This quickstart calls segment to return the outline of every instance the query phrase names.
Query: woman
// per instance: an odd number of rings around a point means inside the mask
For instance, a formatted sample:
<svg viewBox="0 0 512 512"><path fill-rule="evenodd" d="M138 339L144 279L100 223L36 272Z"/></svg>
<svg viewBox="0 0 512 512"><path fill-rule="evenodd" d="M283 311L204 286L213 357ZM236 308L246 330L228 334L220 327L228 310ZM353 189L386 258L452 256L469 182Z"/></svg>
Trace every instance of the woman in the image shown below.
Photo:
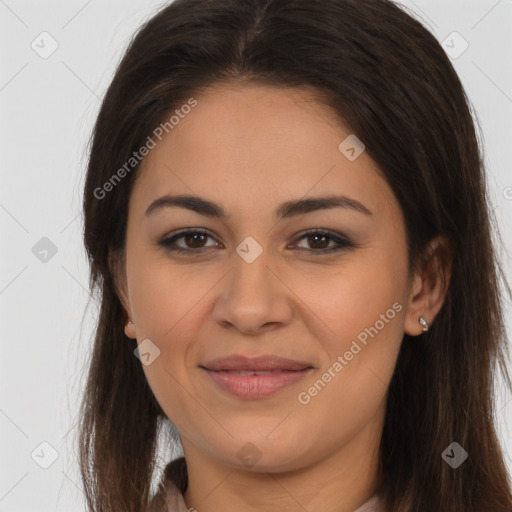
<svg viewBox="0 0 512 512"><path fill-rule="evenodd" d="M400 8L388 0L249 0L177 0L150 19L133 39L106 94L93 135L84 194L85 244L91 264L91 287L100 290L101 309L81 417L81 470L90 511L192 510L385 512L503 512L512 510L512 494L493 420L492 382L498 365L506 375L506 339L499 286L500 270L493 245L484 171L468 101L457 75L436 38ZM174 437L184 456L169 462L156 495L151 492L158 449Z"/></svg>

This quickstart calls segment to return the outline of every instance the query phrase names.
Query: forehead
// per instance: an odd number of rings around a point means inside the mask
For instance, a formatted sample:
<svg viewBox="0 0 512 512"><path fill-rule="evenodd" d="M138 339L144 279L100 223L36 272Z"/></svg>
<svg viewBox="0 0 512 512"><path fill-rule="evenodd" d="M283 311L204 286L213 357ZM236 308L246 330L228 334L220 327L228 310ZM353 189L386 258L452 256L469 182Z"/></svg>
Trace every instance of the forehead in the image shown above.
<svg viewBox="0 0 512 512"><path fill-rule="evenodd" d="M351 135L350 129L308 89L277 88L257 85L223 85L209 88L194 96L198 104L180 116L177 123L169 130L149 153L142 163L132 196L136 208L143 208L160 195L171 193L195 194L210 198L234 210L239 206L246 208L271 208L272 204L311 195L343 194L373 205L372 210L377 211L390 205L392 192L377 171L377 166L365 151L351 162L339 148L340 144Z"/></svg>

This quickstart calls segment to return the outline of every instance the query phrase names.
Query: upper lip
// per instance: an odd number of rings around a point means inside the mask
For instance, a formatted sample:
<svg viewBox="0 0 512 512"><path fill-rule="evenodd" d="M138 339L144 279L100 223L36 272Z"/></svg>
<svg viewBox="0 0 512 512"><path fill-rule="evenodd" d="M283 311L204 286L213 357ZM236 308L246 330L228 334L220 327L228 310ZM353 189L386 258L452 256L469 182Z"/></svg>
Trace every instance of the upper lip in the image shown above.
<svg viewBox="0 0 512 512"><path fill-rule="evenodd" d="M312 368L312 365L302 362L296 360L288 359L273 355L264 355L256 357L248 357L235 354L226 357L222 357L211 360L201 365L204 368L215 371L230 370L236 370L247 371L251 370L258 371L285 370L303 370L308 368Z"/></svg>

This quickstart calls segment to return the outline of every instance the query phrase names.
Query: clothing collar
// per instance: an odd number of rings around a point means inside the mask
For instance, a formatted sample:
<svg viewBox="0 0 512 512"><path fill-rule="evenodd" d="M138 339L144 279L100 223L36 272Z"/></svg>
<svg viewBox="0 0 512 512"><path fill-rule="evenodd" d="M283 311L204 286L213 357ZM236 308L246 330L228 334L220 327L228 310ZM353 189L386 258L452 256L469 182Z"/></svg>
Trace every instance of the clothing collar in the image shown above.
<svg viewBox="0 0 512 512"><path fill-rule="evenodd" d="M163 483L165 490L165 503L158 508L153 508L151 512L190 512L190 509L186 506L183 495L173 481L169 479L165 479ZM381 512L380 501L376 493L372 497L354 512Z"/></svg>

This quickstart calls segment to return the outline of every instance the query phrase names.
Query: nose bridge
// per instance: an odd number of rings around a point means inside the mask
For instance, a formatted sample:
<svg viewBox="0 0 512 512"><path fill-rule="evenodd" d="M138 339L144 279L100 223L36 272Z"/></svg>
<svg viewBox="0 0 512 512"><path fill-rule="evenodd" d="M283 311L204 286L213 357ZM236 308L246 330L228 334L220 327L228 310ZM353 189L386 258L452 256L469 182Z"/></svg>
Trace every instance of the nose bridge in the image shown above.
<svg viewBox="0 0 512 512"><path fill-rule="evenodd" d="M290 309L284 292L287 288L279 285L279 280L270 269L272 265L270 252L264 248L253 237L247 237L237 247L232 256L233 260L233 265L214 310L217 321L227 322L246 332L257 332L264 324L286 322L290 316Z"/></svg>
<svg viewBox="0 0 512 512"><path fill-rule="evenodd" d="M270 293L273 288L271 281L275 278L270 271L268 267L270 263L269 259L270 253L268 249L263 247L254 237L248 235L236 248L235 254L233 254L233 263L234 267L230 282L231 292L237 294L240 299L246 296L252 297L252 301L259 300L258 295Z"/></svg>

